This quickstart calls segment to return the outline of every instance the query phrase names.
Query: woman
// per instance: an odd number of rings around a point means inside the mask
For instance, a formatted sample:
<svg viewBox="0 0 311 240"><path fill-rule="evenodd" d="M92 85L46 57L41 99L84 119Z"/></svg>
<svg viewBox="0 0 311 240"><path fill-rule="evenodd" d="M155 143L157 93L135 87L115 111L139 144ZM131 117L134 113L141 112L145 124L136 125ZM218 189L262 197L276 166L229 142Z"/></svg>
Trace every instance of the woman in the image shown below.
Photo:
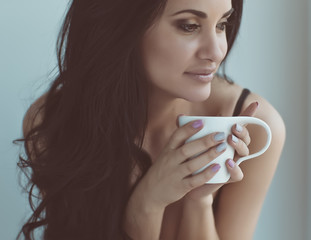
<svg viewBox="0 0 311 240"><path fill-rule="evenodd" d="M233 44L239 28L243 4L242 0L143 0L127 1L73 0L66 16L58 43L59 73L48 92L36 101L27 112L23 124L27 159L21 159L20 166L25 170L31 168L30 186L39 188L40 194L32 216L21 231L28 240L36 228L44 226L44 239L168 239L231 239L251 239L267 191L275 171L285 139L285 129L282 119L274 108L264 99L254 93L248 93L239 86L216 75L218 68L223 63ZM235 159L228 159L226 164L232 178L225 184L204 184L218 172L220 166L215 164L193 177L191 173L205 165L221 154L226 147L222 133L214 133L185 145L185 140L203 127L199 120L178 128L176 122L180 114L210 116L230 116L237 115L255 116L267 122L272 131L273 139L268 151L260 157L237 166L235 162L238 158L261 148L266 136L259 128L234 125L228 143L236 149ZM190 161L186 160L202 150L208 151Z"/></svg>

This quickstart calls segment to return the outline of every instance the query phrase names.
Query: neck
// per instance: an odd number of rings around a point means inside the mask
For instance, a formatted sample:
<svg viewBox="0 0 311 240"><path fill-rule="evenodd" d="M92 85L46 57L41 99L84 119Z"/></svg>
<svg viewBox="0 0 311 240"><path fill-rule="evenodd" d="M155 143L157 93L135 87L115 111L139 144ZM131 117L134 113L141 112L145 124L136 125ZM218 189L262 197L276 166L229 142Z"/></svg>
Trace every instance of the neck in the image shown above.
<svg viewBox="0 0 311 240"><path fill-rule="evenodd" d="M178 115L181 114L189 115L191 108L191 102L178 98L174 98L163 93L162 94L157 93L157 94L149 94L148 119L148 123L146 131L144 144L146 148L150 151L154 151L156 152L162 149L172 134L177 128L176 120ZM152 148L154 150L149 150Z"/></svg>

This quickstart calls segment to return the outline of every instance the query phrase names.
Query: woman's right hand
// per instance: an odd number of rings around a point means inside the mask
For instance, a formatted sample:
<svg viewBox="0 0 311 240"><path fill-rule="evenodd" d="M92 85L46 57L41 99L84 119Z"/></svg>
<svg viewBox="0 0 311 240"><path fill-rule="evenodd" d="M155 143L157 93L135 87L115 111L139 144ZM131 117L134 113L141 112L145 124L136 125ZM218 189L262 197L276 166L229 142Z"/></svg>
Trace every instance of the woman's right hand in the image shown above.
<svg viewBox="0 0 311 240"><path fill-rule="evenodd" d="M200 186L211 179L216 174L220 167L217 163L210 166L203 171L195 175L190 174L203 167L225 151L226 145L223 133L213 133L199 139L186 143L184 142L190 137L202 129L203 125L201 120L193 121L177 129L172 135L164 149L134 190L133 195L139 196L144 204L148 203L149 208L150 207L154 206L158 208L164 208L168 205L180 199L191 190ZM200 152L205 152L196 157L194 156ZM186 161L193 156L191 160Z"/></svg>

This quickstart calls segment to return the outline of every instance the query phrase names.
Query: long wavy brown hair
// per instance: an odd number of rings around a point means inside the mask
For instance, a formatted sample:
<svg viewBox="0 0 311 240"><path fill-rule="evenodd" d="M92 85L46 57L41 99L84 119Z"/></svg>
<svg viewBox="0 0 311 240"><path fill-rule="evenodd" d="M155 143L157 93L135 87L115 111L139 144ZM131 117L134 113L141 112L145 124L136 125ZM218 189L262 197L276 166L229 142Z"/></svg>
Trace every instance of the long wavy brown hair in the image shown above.
<svg viewBox="0 0 311 240"><path fill-rule="evenodd" d="M34 239L35 230L42 230L42 240L110 240L125 239L126 235L122 230L122 220L125 207L132 190L135 186L130 185L131 174L135 165L141 170L140 179L151 165L151 157L141 148L147 124L148 97L147 92L148 85L142 65L139 48L143 35L165 8L166 0L72 0L68 6L68 10L59 34L57 43L58 73L48 90L44 103L33 116L31 130L18 142L22 142L27 156L21 156L18 165L29 181L25 185L28 191L30 204L34 211L19 233L17 239L23 237L27 240ZM243 0L233 0L232 5L235 10L229 19L229 24L226 29L229 54L240 26ZM33 124L40 113L40 124Z"/></svg>

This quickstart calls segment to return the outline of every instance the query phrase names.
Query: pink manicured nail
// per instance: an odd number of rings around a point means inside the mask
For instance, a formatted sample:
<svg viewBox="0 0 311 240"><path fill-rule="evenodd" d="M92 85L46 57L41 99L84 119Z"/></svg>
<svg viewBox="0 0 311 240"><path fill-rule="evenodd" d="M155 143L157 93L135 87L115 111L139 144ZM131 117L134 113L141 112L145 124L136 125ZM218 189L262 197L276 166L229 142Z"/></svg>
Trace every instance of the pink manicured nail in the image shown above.
<svg viewBox="0 0 311 240"><path fill-rule="evenodd" d="M233 160L231 158L228 162L228 165L232 168L234 168L235 164Z"/></svg>
<svg viewBox="0 0 311 240"><path fill-rule="evenodd" d="M203 121L201 120L195 120L197 121L193 122L192 127L196 129L201 127L202 125L203 127Z"/></svg>
<svg viewBox="0 0 311 240"><path fill-rule="evenodd" d="M212 169L213 172L217 172L220 168L220 166L221 165L217 164L213 166Z"/></svg>

